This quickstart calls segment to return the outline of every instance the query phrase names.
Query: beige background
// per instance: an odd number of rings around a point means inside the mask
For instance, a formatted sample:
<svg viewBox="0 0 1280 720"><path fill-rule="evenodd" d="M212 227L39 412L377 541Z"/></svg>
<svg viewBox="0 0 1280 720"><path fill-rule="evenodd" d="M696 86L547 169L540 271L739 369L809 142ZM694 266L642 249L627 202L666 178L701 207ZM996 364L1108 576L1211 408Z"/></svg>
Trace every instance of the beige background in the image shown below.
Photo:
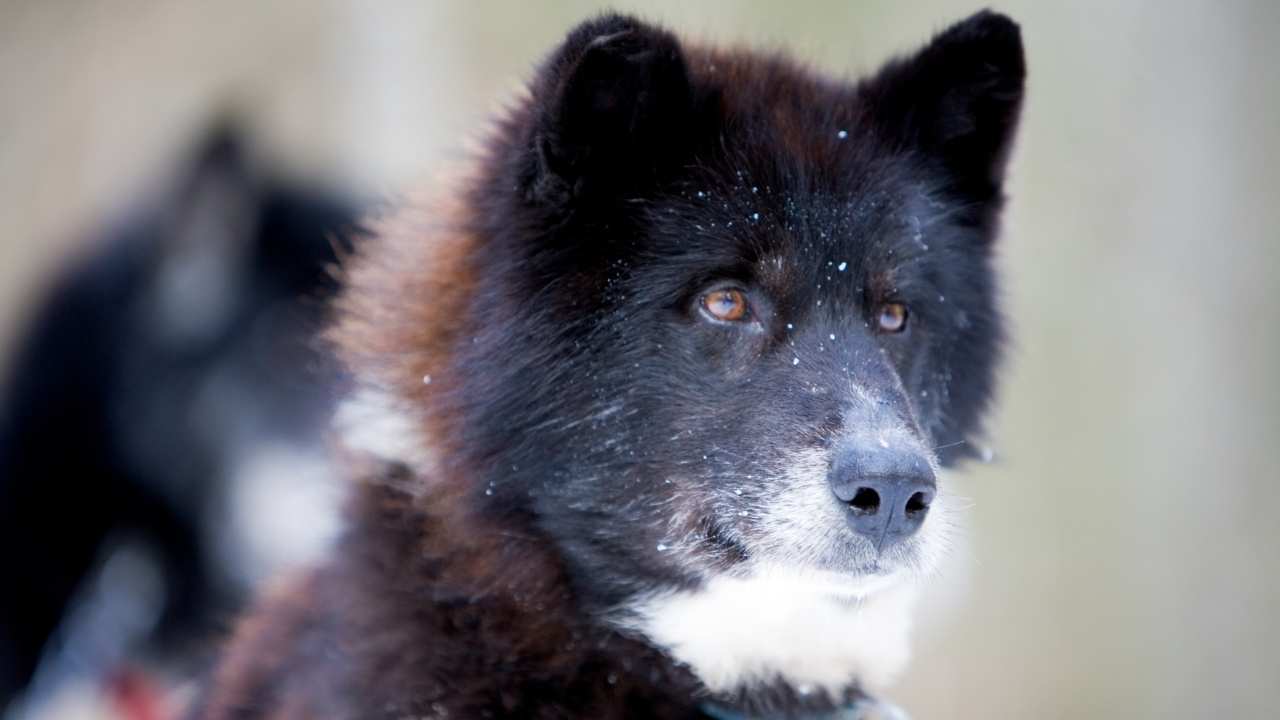
<svg viewBox="0 0 1280 720"><path fill-rule="evenodd" d="M1016 336L993 439L1000 461L971 469L956 481L973 501L971 538L948 577L945 612L930 614L917 645L917 661L894 695L920 718L1275 717L1280 714L1280 469L1280 298L1280 123L1280 2L1002 3L1023 25L1030 63L1030 95L1015 161L1003 261ZM0 1L0 351L31 304L30 296L89 221L162 184L171 162L215 111L238 107L281 161L314 177L340 178L351 190L382 197L408 188L460 150L541 54L595 3L139 2L25 2ZM976 7L963 2L683 2L634 6L690 35L784 46L836 73L862 72Z"/></svg>

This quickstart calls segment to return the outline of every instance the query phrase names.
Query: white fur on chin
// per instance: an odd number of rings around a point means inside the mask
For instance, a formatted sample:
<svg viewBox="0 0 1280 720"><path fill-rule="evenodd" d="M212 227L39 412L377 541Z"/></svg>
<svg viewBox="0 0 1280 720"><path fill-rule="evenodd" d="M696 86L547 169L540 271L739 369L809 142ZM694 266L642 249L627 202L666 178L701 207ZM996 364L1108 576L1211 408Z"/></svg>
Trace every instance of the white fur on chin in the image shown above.
<svg viewBox="0 0 1280 720"><path fill-rule="evenodd" d="M885 579L871 583L854 583L833 574L799 572L775 566L763 566L744 576L717 575L695 591L665 593L651 597L629 609L636 613L621 624L639 632L690 668L712 692L729 692L782 678L802 693L822 689L835 696L854 683L869 689L881 688L897 676L909 660L909 635L916 588L908 582Z"/></svg>

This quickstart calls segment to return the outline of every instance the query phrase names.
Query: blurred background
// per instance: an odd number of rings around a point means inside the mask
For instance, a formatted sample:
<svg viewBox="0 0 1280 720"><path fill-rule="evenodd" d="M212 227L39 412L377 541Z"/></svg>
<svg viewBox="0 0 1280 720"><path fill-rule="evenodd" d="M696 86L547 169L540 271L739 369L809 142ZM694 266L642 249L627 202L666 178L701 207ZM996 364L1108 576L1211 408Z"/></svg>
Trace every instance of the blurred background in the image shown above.
<svg viewBox="0 0 1280 720"><path fill-rule="evenodd" d="M570 25L602 7L596 3L272 2L9 2L0 4L0 561L0 707L23 684L31 690L9 717L163 718L168 686L202 667L200 647L264 577L313 556L331 534L337 485L323 458L323 418L344 379L305 346L331 285L326 270L366 210L394 199L464 154L480 128ZM968 468L953 481L972 502L969 536L933 596L915 644L916 662L890 695L918 718L1276 717L1280 710L1280 227L1280 2L1001 2L1022 25L1029 63L1029 94L1013 164L1001 260L1015 335L991 435L996 460ZM965 2L831 2L617 2L692 37L786 48L831 73L855 76L979 7Z"/></svg>

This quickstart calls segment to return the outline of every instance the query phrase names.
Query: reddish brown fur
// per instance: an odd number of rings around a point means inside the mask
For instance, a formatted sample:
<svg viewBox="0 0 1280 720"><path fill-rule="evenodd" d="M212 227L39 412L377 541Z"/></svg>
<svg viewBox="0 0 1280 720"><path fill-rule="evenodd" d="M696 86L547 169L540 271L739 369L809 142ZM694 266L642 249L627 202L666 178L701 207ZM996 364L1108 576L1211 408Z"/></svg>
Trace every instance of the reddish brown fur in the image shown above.
<svg viewBox="0 0 1280 720"><path fill-rule="evenodd" d="M465 229L471 224L465 216L466 209L459 198L446 196L440 199L412 202L396 214L375 223L357 258L348 264L344 281L346 289L335 306L340 322L328 335L346 365L357 370L359 381L403 401L404 408L422 411L423 447L447 453L447 418L432 419L428 411L436 407L431 397L451 389L451 350L462 332L473 287L473 272L469 266L477 239ZM454 177L449 185L467 184Z"/></svg>

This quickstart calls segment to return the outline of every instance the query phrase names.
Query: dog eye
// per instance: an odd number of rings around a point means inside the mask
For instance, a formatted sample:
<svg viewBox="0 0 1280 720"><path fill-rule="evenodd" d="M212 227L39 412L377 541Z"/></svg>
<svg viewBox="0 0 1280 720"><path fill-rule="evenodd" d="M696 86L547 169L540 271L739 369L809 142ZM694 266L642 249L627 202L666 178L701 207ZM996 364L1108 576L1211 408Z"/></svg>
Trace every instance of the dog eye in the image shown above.
<svg viewBox="0 0 1280 720"><path fill-rule="evenodd" d="M735 288L723 288L708 292L701 297L701 307L711 318L723 322L739 322L747 319L749 312L749 306L745 292Z"/></svg>
<svg viewBox="0 0 1280 720"><path fill-rule="evenodd" d="M881 305L878 314L878 324L880 332L889 333L899 333L905 329L908 317L908 311L905 304L897 302L889 302Z"/></svg>

